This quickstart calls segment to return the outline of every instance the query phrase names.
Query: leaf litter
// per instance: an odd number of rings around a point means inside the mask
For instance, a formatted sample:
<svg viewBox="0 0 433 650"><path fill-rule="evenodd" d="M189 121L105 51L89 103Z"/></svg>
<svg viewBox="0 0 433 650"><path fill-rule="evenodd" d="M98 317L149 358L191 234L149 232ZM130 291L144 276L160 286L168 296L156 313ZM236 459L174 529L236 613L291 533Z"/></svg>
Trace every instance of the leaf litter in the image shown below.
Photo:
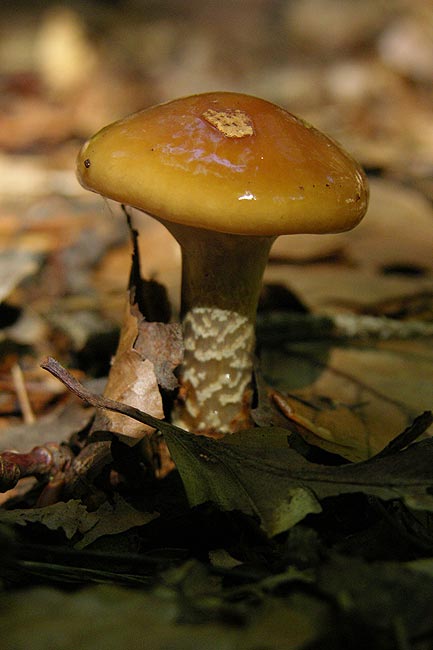
<svg viewBox="0 0 433 650"><path fill-rule="evenodd" d="M431 439L414 441L424 435L432 420L430 412L415 418L417 398L411 408L402 407L401 424L414 421L397 439L384 426L376 454L369 438L368 461L346 464L343 457L351 433L356 430L353 407L336 402L331 394L321 390L301 399L293 390L279 397L284 426L261 426L220 442L188 434L159 418L116 401L117 394L99 396L86 389L52 359L43 365L80 397L96 408L115 413L162 433L181 476L193 514L211 502L222 511L235 516L236 525L249 540L247 550L244 543L222 540L235 560L224 567L199 565L197 588L185 599L184 586L172 596L176 616L164 631L180 640L190 627L206 621L204 639L215 624L219 640L235 638L237 648L241 637L246 648L255 647L256 640L271 634L271 647L277 648L292 638L291 647L301 647L316 638L335 637L335 615L341 628L337 636L352 645L356 629L375 639L395 631L396 619L408 639L420 628L427 634L430 630L423 608L413 624L409 622L410 611L399 617L391 615L378 626L372 623L372 614L363 600L365 591L350 592L350 608L340 594L347 588L337 580L341 571L355 571L346 557L319 563L313 547L317 545L325 558L331 549L324 538L304 538L312 556L306 561L275 549L273 540L286 537L306 523L313 531L320 520L344 498L355 499L362 495L373 503L401 503L408 512L421 512L428 520L433 508L431 492ZM36 524L53 533L62 532L80 554L86 547L109 549L108 556L114 559L128 538L135 549L146 543L148 534L161 518L152 503L132 505L115 494L111 501L105 499L96 509L75 499L40 508L6 510L0 523L7 527L29 525L30 540ZM128 311L135 321L127 349L142 358L154 355L149 362L156 385L168 390L174 387L173 371L179 360L178 331L163 323L153 324L141 319L140 309L135 305ZM60 581L84 583L104 582L143 586L147 580L134 572L121 574L93 569L97 556L83 556L74 570L58 564L21 560L7 569L5 576L19 572L49 583L56 573ZM377 600L387 597L396 611L400 605L399 590L417 584L414 600L424 598L431 588L431 578L427 576L422 585L410 568L380 564L387 578L377 583ZM142 596L151 607L163 607L167 591L166 578L157 571L157 586ZM326 450L340 454L337 466L307 460L318 442ZM329 423L337 423L340 410L347 413L337 426L344 444L325 445ZM208 590L213 570L237 587ZM331 414L329 419L318 420L298 407L309 403ZM262 367L275 373L279 366L266 362L273 349L262 344ZM365 582L364 563L360 561L352 578ZM128 594L113 586L113 598L128 600ZM87 449L89 467L97 467L90 443ZM236 519L236 510L252 518L250 525ZM96 477L113 461L111 453L96 472ZM96 417L97 431L106 420L106 416ZM341 386L336 392L340 400L348 397ZM211 557L213 543L207 539L199 554L208 546ZM369 515L355 525L368 528ZM272 419L277 401L263 419ZM212 530L216 520L212 510L208 524ZM98 587L92 587L88 597L98 597ZM192 534L196 536L201 524L192 523ZM408 554L420 553L421 541ZM158 620L155 634L164 639ZM302 585L308 584L311 594L306 597ZM247 575L252 556L254 569L251 576ZM321 378L314 363L309 371ZM182 569L182 552L175 561ZM117 432L125 434L128 430L118 425ZM230 598L243 604L234 608ZM170 527L168 541L176 537ZM405 345L393 340L390 347ZM354 449L360 449L358 434ZM186 504L179 500L181 514ZM415 349L411 338L408 350ZM148 335L157 345L149 345ZM279 386L274 373L272 383ZM273 393L264 391L267 400ZM306 442L300 443L300 431ZM267 534L261 539L260 528ZM107 604L102 607L109 617ZM138 634L141 623L134 626Z"/></svg>
<svg viewBox="0 0 433 650"><path fill-rule="evenodd" d="M133 1L126 12L93 8L19 11L3 9L1 76L4 153L0 156L3 275L1 318L0 410L2 447L27 453L34 445L66 441L75 458L63 478L71 492L69 502L34 508L61 476L22 479L5 500L3 512L30 518L25 526L4 523L0 528L2 591L1 641L5 648L69 647L149 647L323 648L427 648L431 643L431 489L427 482L430 440L423 411L431 409L431 322L433 318L431 238L432 157L431 100L432 57L426 13L419 3L342 5L331 0L297 0L291 3L254 3L249 13L233 5L209 11L208 3L191 1L171 12L163 5L145 16ZM264 378L254 416L258 427L244 435L242 448L229 438L221 448L153 421L160 431L130 447L104 431L104 419L71 401L36 368L47 353L78 372L75 377L106 376L123 305L130 254L121 222L78 188L72 169L78 142L108 122L147 105L192 92L215 87L231 87L279 102L337 138L368 168L371 185L371 214L355 232L320 238L279 238L267 272L267 281L291 294L275 337L275 303L268 301L257 336ZM160 390L166 409L175 383L177 332L170 322L137 304L133 289L128 296L136 337L128 356L147 364L150 396ZM140 245L150 298L162 279L175 306L179 260L172 241L146 225ZM70 503L83 505L83 521L100 512L101 526L90 529L86 549L70 548L86 538L66 516ZM36 423L25 426L11 371L19 363ZM213 498L221 507L205 502L190 508L165 443L177 459L190 495L198 500ZM128 389L116 381L106 397L127 402ZM365 317L376 317L377 335L361 333ZM302 304L303 321L293 342L293 316ZM344 316L354 331L336 334L335 323ZM212 479L212 466L228 482L225 490ZM64 509L72 539L58 526ZM291 527L269 539L258 521L270 531ZM134 363L125 377L134 386ZM116 532L115 511L125 529ZM107 583L71 591L71 586ZM156 483L157 465L166 467ZM227 510L237 502L245 512ZM135 406L154 412L149 403Z"/></svg>
<svg viewBox="0 0 433 650"><path fill-rule="evenodd" d="M400 502L409 511L424 513L428 519L433 508L431 492L431 439L414 441L425 433L432 420L430 412L420 416L397 438L385 430L379 452L363 462L346 464L343 452L336 465L308 461L308 454L317 453L314 442L328 430L323 423L299 414L300 398L290 401L293 391L282 397L284 426L261 426L220 442L188 434L159 418L106 396L99 396L85 388L52 359L43 365L90 405L131 418L162 433L181 476L193 514L191 535L203 534L203 509L211 502L234 518L236 530L242 530L248 544L224 536L233 524L223 521L223 540L215 539L215 513L205 514L212 533L201 542L200 557L207 547L210 557L213 545L234 554L235 562L225 567L199 565L196 589L189 594L185 605L185 585L167 587L165 575L157 571L157 586L141 596L149 606L163 608L168 590L176 616L163 632L159 620L154 623L158 642L168 633L181 642L182 635L204 623L204 640L211 630L236 647L256 647L257 640L271 634L271 647L277 648L292 638L291 647L301 647L317 638L334 638L336 615L340 626L337 637L352 645L358 626L368 639L395 632L396 619L409 639L418 627L427 633L430 629L423 609L412 627L407 621L411 611L397 619L391 615L378 626L372 624L371 615L363 600L365 591L350 593L351 608L340 598L346 587L338 582L339 572L354 570L345 556L339 565L331 560L319 562L314 547L326 558L332 549L318 525L319 538L305 536L304 559L293 548L287 556L278 539L286 539L303 524L311 530L334 509L338 518L339 503L363 496L374 503ZM116 559L126 540L136 549L148 544L154 533L163 544L165 525L151 503L133 505L116 496L111 501L106 499L96 508L75 500L39 508L7 510L1 522L7 528L26 525L32 538L35 524L71 540L79 554L87 547L109 549L105 570L94 570L97 555L82 556L77 567L18 559L18 563L6 566L5 576L25 574L49 583L56 573L59 581L83 583L104 582L143 586L143 577L135 572L118 575L109 569L108 558ZM376 585L379 602L386 593L395 610L400 606L399 589L417 584L414 599L422 599L432 586L429 575L421 585L412 569L379 565L387 577ZM149 326L142 320L144 337L150 332L164 356L166 340L168 363L160 363L156 384L168 389L173 386L172 373L177 361L171 362L170 327ZM336 415L340 406L321 392L310 396L311 403ZM214 571L235 587L209 588ZM370 506L358 522L346 522L348 526L369 528ZM156 369L159 357L145 339L140 354L156 354L150 363ZM129 604L128 593L113 587L112 597ZM354 423L346 417L339 425L341 431L353 432ZM426 550L422 543L409 545L408 557ZM111 454L96 472L96 480L112 462ZM135 323L129 350L139 342L138 327ZM362 561L352 579L365 579ZM87 448L89 467L96 467L90 444ZM174 552L181 572L184 553ZM189 553L196 544L181 537ZM330 577L323 583L321 574L335 576L335 592ZM273 348L262 348L262 364ZM87 592L90 598L98 597L98 586ZM238 518L237 511L252 518L250 523ZM19 637L9 630L8 638L19 644ZM185 513L185 503L178 499L179 513ZM177 539L170 526L167 542ZM81 603L72 596L66 607ZM27 538L20 531L18 549ZM343 444L327 450L341 453ZM103 612L110 616L108 603L102 604ZM135 632L140 635L141 623L135 623ZM303 585L309 584L310 594L306 596ZM192 524L184 522L180 514L181 528ZM300 443L299 432L303 433L306 442ZM402 571L409 571L408 583ZM352 617L360 615L355 625Z"/></svg>

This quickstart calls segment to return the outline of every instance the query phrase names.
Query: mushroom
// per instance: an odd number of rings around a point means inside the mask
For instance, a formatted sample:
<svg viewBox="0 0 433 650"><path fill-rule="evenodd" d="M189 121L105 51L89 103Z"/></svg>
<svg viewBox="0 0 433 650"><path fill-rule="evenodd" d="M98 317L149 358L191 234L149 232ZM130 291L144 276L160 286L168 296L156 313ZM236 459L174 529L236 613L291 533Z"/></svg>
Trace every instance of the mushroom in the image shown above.
<svg viewBox="0 0 433 650"><path fill-rule="evenodd" d="M255 315L264 271L271 245L277 236L298 233L335 233L353 228L365 214L368 201L368 189L365 176L359 165L332 140L282 108L259 98L231 92L211 92L178 99L143 110L102 129L83 146L78 158L78 179L85 188L144 211L165 225L179 243L182 251L181 314L185 351L179 373L180 391L171 420L191 432L218 437L250 426Z"/></svg>

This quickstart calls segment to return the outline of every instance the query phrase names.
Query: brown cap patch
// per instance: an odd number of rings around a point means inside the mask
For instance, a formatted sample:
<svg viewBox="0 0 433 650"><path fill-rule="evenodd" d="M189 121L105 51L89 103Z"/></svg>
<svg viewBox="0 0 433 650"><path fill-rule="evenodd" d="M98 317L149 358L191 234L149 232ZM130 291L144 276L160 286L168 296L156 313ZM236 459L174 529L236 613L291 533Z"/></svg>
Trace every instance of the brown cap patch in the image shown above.
<svg viewBox="0 0 433 650"><path fill-rule="evenodd" d="M202 118L208 122L212 126L225 136L229 138L241 138L253 135L254 133L253 122L250 116L245 112L241 110L219 110L209 109L202 114Z"/></svg>

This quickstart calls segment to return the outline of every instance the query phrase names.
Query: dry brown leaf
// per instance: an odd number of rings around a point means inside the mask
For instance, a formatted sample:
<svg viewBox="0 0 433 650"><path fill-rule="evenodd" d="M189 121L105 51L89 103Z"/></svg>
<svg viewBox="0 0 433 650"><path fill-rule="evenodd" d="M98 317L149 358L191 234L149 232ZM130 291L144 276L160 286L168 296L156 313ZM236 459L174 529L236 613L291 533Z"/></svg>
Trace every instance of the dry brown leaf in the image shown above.
<svg viewBox="0 0 433 650"><path fill-rule="evenodd" d="M16 287L27 277L35 274L39 269L42 263L42 259L40 255L27 250L0 250L0 302L3 302Z"/></svg>
<svg viewBox="0 0 433 650"><path fill-rule="evenodd" d="M48 143L58 143L72 135L71 120L73 113L72 107L68 105L61 107L47 103L46 99L34 98L28 98L23 100L5 113L0 113L0 145L3 150L16 151L24 150L37 144Z"/></svg>
<svg viewBox="0 0 433 650"><path fill-rule="evenodd" d="M299 235L279 238L273 250L270 264L266 272L266 280L288 286L312 309L332 310L341 305L355 309L390 299L396 299L425 292L433 293L433 213L430 204L419 192L388 181L373 179L371 183L371 199L368 214L357 228L348 233L335 235ZM417 275L392 272L393 268L408 267L419 271ZM280 262L285 259L295 262L289 266Z"/></svg>
<svg viewBox="0 0 433 650"><path fill-rule="evenodd" d="M370 181L371 191L371 198L367 216L355 230L345 236L347 244L348 255L357 265L377 271L391 265L410 265L433 272L433 212L431 204L420 192L397 183L385 180L374 179Z"/></svg>
<svg viewBox="0 0 433 650"><path fill-rule="evenodd" d="M323 343L313 344L291 345L283 360L279 349L265 355L263 362L265 375L273 375L269 382L281 390L288 389L287 403L292 410L292 419L304 428L303 434L310 442L353 461L363 460L378 452L410 422L420 412L431 409L433 402L433 352L430 340L382 341L368 346L362 343L327 349ZM276 370L278 364L280 369L278 377Z"/></svg>
<svg viewBox="0 0 433 650"><path fill-rule="evenodd" d="M170 315L170 308L164 287L152 280L144 281L141 274L139 235L133 224L131 215L125 210L133 248L128 296L117 353L113 361L104 395L110 398L141 409L159 419L164 419L164 414L160 387L167 390L173 390L178 386L174 371L181 361L183 354L183 346L180 325L168 323ZM105 428L123 436L127 443L129 439L138 440L151 434L154 430L148 426L136 422L119 414L107 413Z"/></svg>
<svg viewBox="0 0 433 650"><path fill-rule="evenodd" d="M84 406L80 401L74 399L59 409L56 409L49 414L38 418L35 423L17 425L3 428L0 432L0 451L9 450L26 453L35 446L43 445L49 442L61 443L69 439L72 435L82 431L89 425L94 414L94 410ZM46 378L45 383L40 389L47 397L53 397L51 387L59 393L64 391L63 387L59 386L59 381L53 382L50 376L44 373Z"/></svg>
<svg viewBox="0 0 433 650"><path fill-rule="evenodd" d="M178 367L182 360L183 354L183 342L181 328L179 323L170 324L140 320L138 328L138 335L134 345L134 349L153 364L154 371L159 385L163 388L169 390L174 390L178 385L178 381L174 374L174 370Z"/></svg>
<svg viewBox="0 0 433 650"><path fill-rule="evenodd" d="M164 418L162 400L153 364L149 359L144 358L134 347L138 334L138 322L136 316L132 312L128 301L125 310L125 314L118 349L112 363L104 396L141 409L158 418ZM119 434L136 442L145 436L153 432L152 428L119 414L113 413L106 413L106 430Z"/></svg>
<svg viewBox="0 0 433 650"><path fill-rule="evenodd" d="M267 350L263 359L263 367L270 384L291 393L288 401L294 412L293 419L305 424L307 437L316 444L353 460L361 460L378 451L415 416L433 405L433 360L431 342L427 339L422 340L358 341L342 346L328 346L325 331L323 343L291 344L288 336L286 349ZM365 313L372 311L377 315L392 304L394 314L399 312L398 304L420 310L419 298L424 295L424 310L421 316L425 315L429 296L433 296L433 223L431 206L419 192L389 181L374 179L371 183L371 202L368 214L358 227L350 233L315 238L308 245L309 238L283 238L277 251L279 256L290 258L292 250L304 251L304 263L287 266L271 264L267 273L267 279L288 284L310 308L327 313L343 308ZM339 251L340 259L325 261L326 251L332 252ZM410 308L402 312L411 315Z"/></svg>

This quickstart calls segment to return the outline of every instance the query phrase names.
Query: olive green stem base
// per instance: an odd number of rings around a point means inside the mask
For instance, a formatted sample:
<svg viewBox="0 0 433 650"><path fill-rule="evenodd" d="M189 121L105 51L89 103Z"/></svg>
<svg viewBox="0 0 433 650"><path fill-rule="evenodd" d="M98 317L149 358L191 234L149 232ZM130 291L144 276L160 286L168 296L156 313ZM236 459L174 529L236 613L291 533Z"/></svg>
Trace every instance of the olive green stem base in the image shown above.
<svg viewBox="0 0 433 650"><path fill-rule="evenodd" d="M183 266L182 279L182 318L185 352L179 375L181 387L178 402L172 415L173 422L194 433L216 436L232 433L250 426L251 384L255 340L254 333L255 317L262 279L273 237L249 237L188 228L174 224L165 224L181 245Z"/></svg>

